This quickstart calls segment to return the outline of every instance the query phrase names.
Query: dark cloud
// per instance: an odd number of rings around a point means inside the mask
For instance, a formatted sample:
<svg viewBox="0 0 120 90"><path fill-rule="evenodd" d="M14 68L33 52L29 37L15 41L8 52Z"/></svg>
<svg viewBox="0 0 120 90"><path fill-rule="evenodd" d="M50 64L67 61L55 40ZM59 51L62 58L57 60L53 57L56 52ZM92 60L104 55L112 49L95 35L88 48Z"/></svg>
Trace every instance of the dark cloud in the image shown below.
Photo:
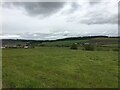
<svg viewBox="0 0 120 90"><path fill-rule="evenodd" d="M40 15L44 16L48 16L57 12L62 8L63 8L63 7L65 4L65 2L11 2L13 3L8 2L10 3L6 2L8 3L4 6L8 6L13 5L17 7L21 7L25 9L28 14L32 16Z"/></svg>
<svg viewBox="0 0 120 90"><path fill-rule="evenodd" d="M101 0L96 0L98 1L94 0L89 0L89 3L91 6L94 5L101 3Z"/></svg>

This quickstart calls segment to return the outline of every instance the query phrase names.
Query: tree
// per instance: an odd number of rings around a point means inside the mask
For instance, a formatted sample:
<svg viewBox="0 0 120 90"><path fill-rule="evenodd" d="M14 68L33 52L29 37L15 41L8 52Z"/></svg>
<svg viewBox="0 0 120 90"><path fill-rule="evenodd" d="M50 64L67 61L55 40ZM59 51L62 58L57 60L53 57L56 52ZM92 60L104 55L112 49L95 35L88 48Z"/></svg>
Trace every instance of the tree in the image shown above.
<svg viewBox="0 0 120 90"><path fill-rule="evenodd" d="M78 48L77 43L75 43L71 45L70 49L77 50Z"/></svg>
<svg viewBox="0 0 120 90"><path fill-rule="evenodd" d="M17 44L17 47L21 47L21 44Z"/></svg>
<svg viewBox="0 0 120 90"><path fill-rule="evenodd" d="M94 50L94 46L90 44L86 44L88 45L84 45L85 50L93 51Z"/></svg>

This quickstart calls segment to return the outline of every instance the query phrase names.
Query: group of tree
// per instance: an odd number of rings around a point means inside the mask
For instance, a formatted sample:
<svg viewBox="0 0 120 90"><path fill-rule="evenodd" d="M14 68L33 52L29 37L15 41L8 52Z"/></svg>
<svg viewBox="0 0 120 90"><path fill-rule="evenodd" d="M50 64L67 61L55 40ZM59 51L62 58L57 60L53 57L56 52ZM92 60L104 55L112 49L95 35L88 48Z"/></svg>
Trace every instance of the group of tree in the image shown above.
<svg viewBox="0 0 120 90"><path fill-rule="evenodd" d="M95 45L89 44L84 44L83 46L84 50L94 51L93 50L95 49L94 46ZM79 46L77 43L73 43L70 48L70 49L77 50Z"/></svg>

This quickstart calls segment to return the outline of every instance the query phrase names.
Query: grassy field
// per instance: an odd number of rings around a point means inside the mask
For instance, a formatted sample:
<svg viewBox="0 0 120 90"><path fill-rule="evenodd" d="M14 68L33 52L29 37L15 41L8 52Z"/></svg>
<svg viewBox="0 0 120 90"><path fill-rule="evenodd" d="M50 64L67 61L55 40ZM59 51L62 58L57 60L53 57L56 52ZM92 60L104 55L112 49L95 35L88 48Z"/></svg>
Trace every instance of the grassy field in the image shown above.
<svg viewBox="0 0 120 90"><path fill-rule="evenodd" d="M3 49L3 58L2 56L3 62L2 60L3 68L3 77L2 75L3 83L3 87L13 87L25 88L29 87L38 88L97 88L101 87L105 88L106 87L111 88L118 87L118 52L116 51L91 51L73 50L63 47L40 47L42 48L22 49Z"/></svg>

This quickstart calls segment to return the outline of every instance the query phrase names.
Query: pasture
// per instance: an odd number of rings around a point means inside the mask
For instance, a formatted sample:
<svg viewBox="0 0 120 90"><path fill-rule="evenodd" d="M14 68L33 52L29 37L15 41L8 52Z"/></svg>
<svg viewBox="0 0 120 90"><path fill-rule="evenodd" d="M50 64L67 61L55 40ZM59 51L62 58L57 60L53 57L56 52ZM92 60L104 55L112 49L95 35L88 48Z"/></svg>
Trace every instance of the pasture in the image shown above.
<svg viewBox="0 0 120 90"><path fill-rule="evenodd" d="M26 49L21 48L13 49L9 48L3 49L2 54L3 54L2 59L3 72L2 73L3 84L3 88L28 88L26 87L33 88L101 88L99 87L106 88L117 88L118 86L118 52L116 51L94 51L76 50L72 50L67 47L40 47L36 48L32 48Z"/></svg>

